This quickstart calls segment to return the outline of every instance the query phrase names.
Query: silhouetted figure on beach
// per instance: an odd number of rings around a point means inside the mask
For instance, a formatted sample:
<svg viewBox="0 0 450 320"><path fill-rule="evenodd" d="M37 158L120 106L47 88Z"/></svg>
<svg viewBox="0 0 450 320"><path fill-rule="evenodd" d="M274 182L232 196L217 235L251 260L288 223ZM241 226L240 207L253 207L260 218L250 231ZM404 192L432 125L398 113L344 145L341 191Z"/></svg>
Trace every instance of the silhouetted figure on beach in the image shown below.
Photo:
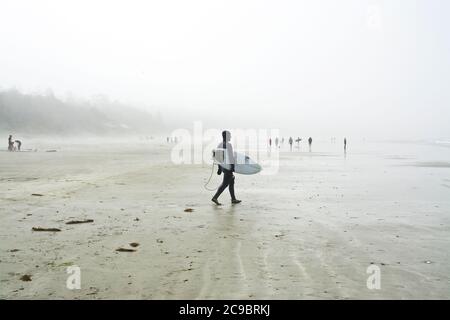
<svg viewBox="0 0 450 320"><path fill-rule="evenodd" d="M271 149L272 142L272 138L269 138L269 146Z"/></svg>
<svg viewBox="0 0 450 320"><path fill-rule="evenodd" d="M297 148L300 148L300 142L302 139L298 137L295 141L297 142Z"/></svg>
<svg viewBox="0 0 450 320"><path fill-rule="evenodd" d="M275 139L275 145L277 149L279 144L279 139L277 136Z"/></svg>
<svg viewBox="0 0 450 320"><path fill-rule="evenodd" d="M309 152L311 152L312 143L312 139L310 136L308 140L309 148Z"/></svg>
<svg viewBox="0 0 450 320"><path fill-rule="evenodd" d="M347 140L348 139L344 138L344 152L346 152L347 148Z"/></svg>
<svg viewBox="0 0 450 320"><path fill-rule="evenodd" d="M14 144L13 140L12 135L9 135L8 142L8 151L14 151Z"/></svg>
<svg viewBox="0 0 450 320"><path fill-rule="evenodd" d="M292 148L293 140L291 136L289 139L290 151L292 151Z"/></svg>
<svg viewBox="0 0 450 320"><path fill-rule="evenodd" d="M223 172L224 175L222 184L219 187L216 193L211 200L217 205L221 205L218 200L219 197L224 190L228 187L230 194L231 198L231 202L234 204L240 203L242 201L236 199L234 191L234 183L235 179L234 172L234 168L236 161L234 155L233 148L230 142L231 138L231 133L228 131L223 131L222 134L223 141L218 145L218 148L224 149L224 164L230 164L231 168L230 170L224 169L219 164L218 174L221 174Z"/></svg>
<svg viewBox="0 0 450 320"><path fill-rule="evenodd" d="M20 140L15 140L15 142L17 145L17 150L20 151L21 151L21 146L22 144Z"/></svg>

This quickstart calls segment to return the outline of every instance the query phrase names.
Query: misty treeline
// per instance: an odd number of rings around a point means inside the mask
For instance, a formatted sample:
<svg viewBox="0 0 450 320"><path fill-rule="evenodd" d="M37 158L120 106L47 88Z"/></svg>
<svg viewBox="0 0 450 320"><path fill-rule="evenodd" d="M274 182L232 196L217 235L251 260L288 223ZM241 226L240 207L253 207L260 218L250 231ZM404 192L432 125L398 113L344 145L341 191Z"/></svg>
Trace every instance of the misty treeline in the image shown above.
<svg viewBox="0 0 450 320"><path fill-rule="evenodd" d="M157 132L163 129L161 117L157 114L153 115L147 112L123 104L115 101L110 101L106 96L96 96L89 100L78 100L74 98L62 99L56 97L51 91L44 94L24 94L16 90L0 90L0 132L15 134L39 134L48 135L60 134L64 135L77 134L109 135L134 134L148 134Z"/></svg>

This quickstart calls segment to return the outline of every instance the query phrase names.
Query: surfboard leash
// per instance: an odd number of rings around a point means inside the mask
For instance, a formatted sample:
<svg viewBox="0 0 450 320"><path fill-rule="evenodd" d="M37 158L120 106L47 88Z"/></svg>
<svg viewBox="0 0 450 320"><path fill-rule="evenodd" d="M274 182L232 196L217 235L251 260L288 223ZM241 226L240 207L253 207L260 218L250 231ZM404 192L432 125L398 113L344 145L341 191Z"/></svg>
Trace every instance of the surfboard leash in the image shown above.
<svg viewBox="0 0 450 320"><path fill-rule="evenodd" d="M218 185L217 187L213 189L209 189L207 186L210 182L212 178L214 172L214 168L215 164L213 161L212 165L211 172L210 176L208 180L204 185L204 188L209 191L216 191L219 187Z"/></svg>

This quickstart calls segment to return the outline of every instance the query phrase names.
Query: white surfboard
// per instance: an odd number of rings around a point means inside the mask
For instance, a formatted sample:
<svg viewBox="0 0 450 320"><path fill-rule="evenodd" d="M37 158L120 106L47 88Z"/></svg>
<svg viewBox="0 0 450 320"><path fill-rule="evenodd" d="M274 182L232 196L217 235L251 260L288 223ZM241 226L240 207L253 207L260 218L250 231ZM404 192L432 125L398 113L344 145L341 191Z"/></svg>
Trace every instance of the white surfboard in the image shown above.
<svg viewBox="0 0 450 320"><path fill-rule="evenodd" d="M262 170L261 166L246 155L238 152L235 152L234 154L236 161L234 172L239 174L250 175L258 173ZM213 150L213 157L214 161L224 169L230 170L232 165L224 163L224 153L225 149L219 148Z"/></svg>

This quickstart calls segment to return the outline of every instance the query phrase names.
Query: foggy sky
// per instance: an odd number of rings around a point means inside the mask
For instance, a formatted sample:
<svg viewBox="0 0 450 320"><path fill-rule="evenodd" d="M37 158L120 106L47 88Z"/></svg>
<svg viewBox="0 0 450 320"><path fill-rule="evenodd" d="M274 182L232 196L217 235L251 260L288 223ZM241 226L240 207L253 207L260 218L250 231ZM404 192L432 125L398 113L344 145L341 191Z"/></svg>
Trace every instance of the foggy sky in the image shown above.
<svg viewBox="0 0 450 320"><path fill-rule="evenodd" d="M204 120L205 126L228 127L279 128L295 135L376 137L397 139L418 138L450 138L450 98L450 27L449 16L450 2L445 0L379 0L237 1L172 1L72 1L0 0L0 89L15 87L24 92L40 92L50 88L59 96L73 95L83 97L100 94L153 111L159 110L168 123L188 127L191 120Z"/></svg>

